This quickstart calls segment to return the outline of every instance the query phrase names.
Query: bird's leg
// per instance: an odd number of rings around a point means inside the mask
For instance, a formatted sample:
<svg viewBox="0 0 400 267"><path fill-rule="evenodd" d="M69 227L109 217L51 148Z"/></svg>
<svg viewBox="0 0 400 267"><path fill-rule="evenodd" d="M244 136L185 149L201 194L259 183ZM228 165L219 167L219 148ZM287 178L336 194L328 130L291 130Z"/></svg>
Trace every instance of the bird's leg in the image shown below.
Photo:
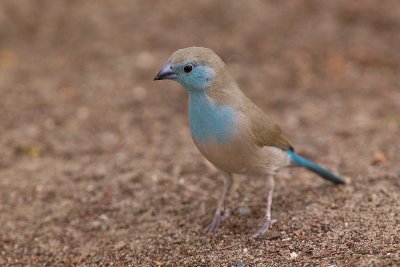
<svg viewBox="0 0 400 267"><path fill-rule="evenodd" d="M225 217L226 216L225 211L225 203L230 190L232 185L232 174L230 173L224 173L224 185L222 194L219 199L217 204L217 208L212 221L205 229L205 231L209 234L211 234L215 232L218 228L220 224Z"/></svg>
<svg viewBox="0 0 400 267"><path fill-rule="evenodd" d="M274 180L273 175L268 175L268 177L267 184L268 182L266 196L267 200L266 205L266 210L264 220L264 222L261 228L251 237L256 238L257 238L261 237L266 234L271 224L275 223L277 221L275 220L271 220L271 212L272 200L274 185Z"/></svg>

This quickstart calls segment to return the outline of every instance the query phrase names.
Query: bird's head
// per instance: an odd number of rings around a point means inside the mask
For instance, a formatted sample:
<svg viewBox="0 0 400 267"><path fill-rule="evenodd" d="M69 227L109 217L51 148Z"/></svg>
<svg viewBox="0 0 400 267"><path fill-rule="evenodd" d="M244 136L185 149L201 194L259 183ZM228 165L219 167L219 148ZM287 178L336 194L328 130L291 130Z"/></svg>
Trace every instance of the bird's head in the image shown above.
<svg viewBox="0 0 400 267"><path fill-rule="evenodd" d="M166 63L153 80L166 80L164 79L174 80L178 82L186 89L190 92L193 91L204 91L212 85L217 75L223 70L225 65L215 52L208 48L196 47L191 47L187 48L181 49L173 53Z"/></svg>

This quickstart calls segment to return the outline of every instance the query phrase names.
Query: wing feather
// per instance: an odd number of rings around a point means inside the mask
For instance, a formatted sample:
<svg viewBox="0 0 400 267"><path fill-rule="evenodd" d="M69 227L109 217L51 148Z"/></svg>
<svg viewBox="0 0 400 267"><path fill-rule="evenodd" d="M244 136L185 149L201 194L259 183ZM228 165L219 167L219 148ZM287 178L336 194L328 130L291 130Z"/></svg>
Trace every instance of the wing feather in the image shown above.
<svg viewBox="0 0 400 267"><path fill-rule="evenodd" d="M266 146L271 146L280 148L284 150L290 150L294 151L293 145L291 143L277 123L276 123L267 115L253 103L249 100L247 100L251 102L246 105L247 108L244 111L249 119L250 131L251 137L255 143L257 145L261 147Z"/></svg>

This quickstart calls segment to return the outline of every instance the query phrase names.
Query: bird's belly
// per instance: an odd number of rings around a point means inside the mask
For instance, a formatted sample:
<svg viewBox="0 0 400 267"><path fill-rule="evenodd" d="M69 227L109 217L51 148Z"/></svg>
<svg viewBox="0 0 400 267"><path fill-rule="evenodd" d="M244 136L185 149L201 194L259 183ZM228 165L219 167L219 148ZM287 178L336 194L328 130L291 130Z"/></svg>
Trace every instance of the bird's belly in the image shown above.
<svg viewBox="0 0 400 267"><path fill-rule="evenodd" d="M246 139L237 136L233 136L229 142L225 143L219 143L211 140L208 142L198 142L194 139L196 145L205 158L218 168L226 172L232 173L247 174L257 172L262 168L257 159L259 155L257 148L246 142Z"/></svg>
<svg viewBox="0 0 400 267"><path fill-rule="evenodd" d="M279 148L267 146L263 147L260 147L249 141L249 139L241 136L241 132L233 135L230 142L221 144L214 141L212 141L201 143L194 141L197 147L206 159L219 169L229 173L233 173L249 175L259 175L272 174L284 166L288 166L290 163L287 152Z"/></svg>

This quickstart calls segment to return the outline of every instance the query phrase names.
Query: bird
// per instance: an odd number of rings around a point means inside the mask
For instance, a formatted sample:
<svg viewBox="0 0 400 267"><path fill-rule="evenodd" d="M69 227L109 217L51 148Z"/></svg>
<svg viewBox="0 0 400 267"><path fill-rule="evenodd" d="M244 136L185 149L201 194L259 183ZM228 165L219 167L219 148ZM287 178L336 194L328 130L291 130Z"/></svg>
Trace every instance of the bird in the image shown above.
<svg viewBox="0 0 400 267"><path fill-rule="evenodd" d="M279 169L294 166L303 167L317 174L321 177L335 184L345 184L344 180L330 171L303 157L296 153L292 144L277 123L248 98L244 94L221 58L212 49L201 47L190 47L180 49L173 53L155 77L154 80L171 80L180 83L188 94L188 107L190 132L195 145L204 157L223 173L224 183L222 193L217 202L217 207L211 222L204 230L209 234L214 234L223 220L227 217L226 206L227 199L233 183L233 174L240 174L249 177L260 177L266 179L266 205L264 218L261 226L252 237L261 238L265 236L271 224L276 222L271 216L272 199L274 187L274 178Z"/></svg>

